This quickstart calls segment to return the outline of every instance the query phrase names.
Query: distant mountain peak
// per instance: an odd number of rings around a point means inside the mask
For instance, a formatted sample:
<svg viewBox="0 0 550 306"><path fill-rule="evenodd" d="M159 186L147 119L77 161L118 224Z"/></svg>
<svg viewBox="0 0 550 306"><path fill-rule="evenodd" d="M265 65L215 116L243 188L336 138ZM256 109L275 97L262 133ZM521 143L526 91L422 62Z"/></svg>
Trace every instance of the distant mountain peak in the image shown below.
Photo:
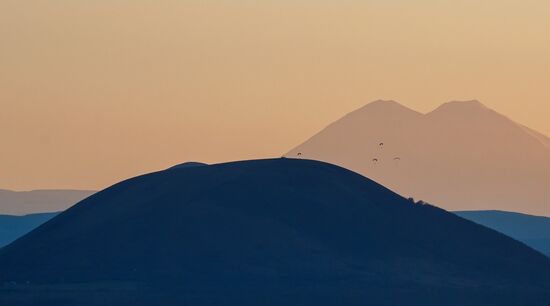
<svg viewBox="0 0 550 306"><path fill-rule="evenodd" d="M356 111L363 112L373 112L382 114L403 113L412 113L416 114L421 115L420 113L401 104L396 101L392 100L383 100L379 99L369 103Z"/></svg>
<svg viewBox="0 0 550 306"><path fill-rule="evenodd" d="M480 102L480 101L476 99L471 99L473 100L453 100L443 104L447 104L464 105L474 106L477 106L484 107L484 104Z"/></svg>
<svg viewBox="0 0 550 306"><path fill-rule="evenodd" d="M486 110L490 110L489 108L484 105L484 104L477 100L470 100L460 101L454 100L456 101L449 101L451 102L444 103L434 110L432 113L443 111L473 111Z"/></svg>
<svg viewBox="0 0 550 306"><path fill-rule="evenodd" d="M423 114L409 110L396 102L378 100L332 123L300 145L290 151L289 156L296 156L299 152L310 158L334 163L360 173L402 194L438 204L448 209L495 208L520 211L535 214L549 215L547 186L543 183L550 181L550 138L518 123L476 100L447 102L429 113Z"/></svg>
<svg viewBox="0 0 550 306"><path fill-rule="evenodd" d="M369 103L364 106L365 108L380 107L393 107L408 108L406 107L394 100L387 100L379 99Z"/></svg>
<svg viewBox="0 0 550 306"><path fill-rule="evenodd" d="M389 100L379 99L374 101L373 101L367 104L368 105L372 105L381 104L379 105L386 104L394 104L401 105L401 104L394 100Z"/></svg>

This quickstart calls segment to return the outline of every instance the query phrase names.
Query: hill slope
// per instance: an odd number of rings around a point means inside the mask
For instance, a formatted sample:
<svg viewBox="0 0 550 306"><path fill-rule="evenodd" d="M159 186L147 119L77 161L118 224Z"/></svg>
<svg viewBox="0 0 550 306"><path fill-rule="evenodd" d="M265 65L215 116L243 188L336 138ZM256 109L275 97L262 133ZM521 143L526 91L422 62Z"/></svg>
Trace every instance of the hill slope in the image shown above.
<svg viewBox="0 0 550 306"><path fill-rule="evenodd" d="M447 103L427 114L420 114L392 101L376 101L343 117L288 153L287 157L299 157L324 161L336 164L360 173L403 195L418 198L450 210L505 210L550 216L550 194L547 190L550 182L550 141L546 136L520 125L475 101Z"/></svg>
<svg viewBox="0 0 550 306"><path fill-rule="evenodd" d="M511 212L499 211L459 211L454 213L464 218L493 229L505 234L508 236L520 241L550 257L550 218L538 216L534 216Z"/></svg>
<svg viewBox="0 0 550 306"><path fill-rule="evenodd" d="M540 305L550 294L550 259L508 237L432 206L412 203L369 179L337 166L314 161L285 159L238 162L198 167L171 169L130 179L98 193L76 205L0 251L0 298L11 305L41 304L62 305L141 305L162 304L216 305L448 305Z"/></svg>

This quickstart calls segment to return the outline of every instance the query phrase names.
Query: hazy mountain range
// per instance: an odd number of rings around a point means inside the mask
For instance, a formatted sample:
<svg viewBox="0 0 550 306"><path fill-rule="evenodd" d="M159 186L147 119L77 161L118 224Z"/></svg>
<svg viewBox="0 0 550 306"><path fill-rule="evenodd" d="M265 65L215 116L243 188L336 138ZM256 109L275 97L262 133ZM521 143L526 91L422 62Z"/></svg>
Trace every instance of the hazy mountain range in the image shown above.
<svg viewBox="0 0 550 306"><path fill-rule="evenodd" d="M306 158L330 162L358 172L376 181L402 195L424 200L449 210L505 210L550 216L550 138L511 120L476 101L446 103L430 113L423 114L405 107L393 101L375 101L341 118L286 154L287 157Z"/></svg>
<svg viewBox="0 0 550 306"><path fill-rule="evenodd" d="M506 236L432 206L415 203L358 174L333 165L314 161L291 159L272 159L193 167L180 167L141 176L119 183L84 200L0 251L0 296L5 305L140 305L163 304L213 305L423 305L545 305L550 297L550 259Z"/></svg>
<svg viewBox="0 0 550 306"><path fill-rule="evenodd" d="M39 226L40 225L49 220L59 213L40 213L38 214L33 214L21 216L5 215L0 215L0 248L8 244Z"/></svg>
<svg viewBox="0 0 550 306"><path fill-rule="evenodd" d="M11 215L22 215L49 212L56 212L64 210L96 192L95 191L81 190L45 190L23 191L13 191L0 189L0 214Z"/></svg>
<svg viewBox="0 0 550 306"><path fill-rule="evenodd" d="M531 247L545 254L550 257L550 218L538 216L534 216L511 212L499 211L462 211L454 213L464 218L498 231L526 244Z"/></svg>

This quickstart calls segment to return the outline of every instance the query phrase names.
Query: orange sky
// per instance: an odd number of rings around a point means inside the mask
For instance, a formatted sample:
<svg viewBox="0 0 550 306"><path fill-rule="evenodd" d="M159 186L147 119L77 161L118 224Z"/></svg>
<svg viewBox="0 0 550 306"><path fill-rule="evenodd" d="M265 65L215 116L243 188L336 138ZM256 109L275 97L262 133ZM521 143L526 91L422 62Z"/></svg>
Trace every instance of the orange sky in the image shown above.
<svg viewBox="0 0 550 306"><path fill-rule="evenodd" d="M550 136L550 2L539 0L472 0L304 1L200 0L195 1L111 0L84 1L62 0L36 1L3 0L0 6L0 188L23 190L42 188L101 188L124 178L159 169L187 160L214 162L280 155L344 114L376 99L393 99L420 111L427 111L446 101L474 99Z"/></svg>

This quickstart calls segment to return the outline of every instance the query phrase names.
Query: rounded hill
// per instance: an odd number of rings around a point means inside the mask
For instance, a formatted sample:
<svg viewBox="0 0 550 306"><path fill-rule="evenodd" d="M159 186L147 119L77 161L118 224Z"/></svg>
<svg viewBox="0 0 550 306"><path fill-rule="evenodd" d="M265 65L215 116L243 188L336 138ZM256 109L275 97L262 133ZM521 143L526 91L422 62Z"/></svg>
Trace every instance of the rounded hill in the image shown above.
<svg viewBox="0 0 550 306"><path fill-rule="evenodd" d="M528 302L537 306L549 296L550 259L512 239L432 206L414 203L360 175L340 167L316 161L292 159L271 159L228 163L199 167L183 167L144 175L117 184L86 199L0 251L0 296L12 305L22 305L29 300L60 305L96 305L115 304L148 305L152 303L202 305L508 305Z"/></svg>

